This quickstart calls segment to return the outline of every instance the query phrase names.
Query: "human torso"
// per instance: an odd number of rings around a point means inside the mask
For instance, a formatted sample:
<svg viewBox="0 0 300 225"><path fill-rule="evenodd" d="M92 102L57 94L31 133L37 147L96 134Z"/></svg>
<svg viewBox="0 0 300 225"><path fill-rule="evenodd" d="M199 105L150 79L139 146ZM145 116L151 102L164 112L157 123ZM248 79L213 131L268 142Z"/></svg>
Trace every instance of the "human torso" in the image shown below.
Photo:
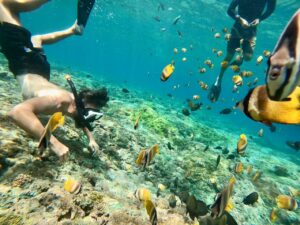
<svg viewBox="0 0 300 225"><path fill-rule="evenodd" d="M242 18L246 19L249 23L258 18L261 16L265 8L267 1L268 0L239 0L238 9L238 13Z"/></svg>
<svg viewBox="0 0 300 225"><path fill-rule="evenodd" d="M4 5L3 0L0 0L0 22L5 22L13 24L20 26L21 26L21 24L19 19L19 15L17 14L12 13L6 6L5 8L5 3Z"/></svg>

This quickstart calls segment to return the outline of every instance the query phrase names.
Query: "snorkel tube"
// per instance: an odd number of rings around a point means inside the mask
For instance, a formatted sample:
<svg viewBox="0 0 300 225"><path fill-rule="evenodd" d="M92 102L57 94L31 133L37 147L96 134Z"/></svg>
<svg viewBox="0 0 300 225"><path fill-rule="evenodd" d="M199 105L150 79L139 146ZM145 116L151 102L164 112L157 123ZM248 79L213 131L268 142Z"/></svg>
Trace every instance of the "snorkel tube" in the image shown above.
<svg viewBox="0 0 300 225"><path fill-rule="evenodd" d="M93 131L93 126L90 124L95 120L100 119L103 115L103 113L100 113L98 110L94 109L85 108L84 104L81 98L79 97L75 86L71 79L71 77L70 75L66 75L65 78L70 86L71 89L75 99L75 101L77 112L77 117L75 118L76 124L77 122L80 127L86 127L90 130L88 131Z"/></svg>

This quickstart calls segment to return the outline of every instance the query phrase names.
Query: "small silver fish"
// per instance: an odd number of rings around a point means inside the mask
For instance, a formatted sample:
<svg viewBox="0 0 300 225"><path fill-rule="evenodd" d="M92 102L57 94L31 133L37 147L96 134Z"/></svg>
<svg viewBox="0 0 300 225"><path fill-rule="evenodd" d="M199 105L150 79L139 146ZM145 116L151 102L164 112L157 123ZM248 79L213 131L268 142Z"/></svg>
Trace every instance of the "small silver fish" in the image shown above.
<svg viewBox="0 0 300 225"><path fill-rule="evenodd" d="M176 25L181 18L181 15L177 16L175 19L174 17L173 24L174 25Z"/></svg>
<svg viewBox="0 0 300 225"><path fill-rule="evenodd" d="M278 101L286 99L294 90L296 86L300 86L300 8L293 16L286 26L279 39L272 54L269 59L268 63L268 67L266 77L267 90L269 98L273 100Z"/></svg>

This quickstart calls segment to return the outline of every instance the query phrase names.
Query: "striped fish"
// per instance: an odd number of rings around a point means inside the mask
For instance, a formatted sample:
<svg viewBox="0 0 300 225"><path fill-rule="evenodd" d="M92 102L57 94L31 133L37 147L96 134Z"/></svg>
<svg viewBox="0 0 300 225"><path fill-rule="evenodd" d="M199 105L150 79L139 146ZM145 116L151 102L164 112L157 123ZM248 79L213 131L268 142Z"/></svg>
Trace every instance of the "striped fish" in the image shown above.
<svg viewBox="0 0 300 225"><path fill-rule="evenodd" d="M149 190L145 188L140 188L136 190L134 194L136 198L140 201L144 201L151 200L151 194Z"/></svg>
<svg viewBox="0 0 300 225"><path fill-rule="evenodd" d="M151 200L146 200L144 203L144 205L147 211L148 216L149 214L150 221L152 225L157 225L157 212L155 207Z"/></svg>
<svg viewBox="0 0 300 225"><path fill-rule="evenodd" d="M215 198L215 202L211 205L211 217L215 219L218 218L220 218L225 212L225 210L230 202L230 199L232 195L233 191L234 181L230 181L228 186L225 187L222 192L218 193Z"/></svg>
<svg viewBox="0 0 300 225"><path fill-rule="evenodd" d="M269 98L276 101L285 100L293 91L297 86L300 86L300 8L293 16L286 26L279 39L272 54L269 59L267 73L266 78L267 90Z"/></svg>
<svg viewBox="0 0 300 225"><path fill-rule="evenodd" d="M139 154L138 158L137 158L136 162L138 165L142 165L144 170L146 166L149 166L155 155L159 153L159 149L157 144L156 144L150 148L150 149L146 151L147 150L142 150Z"/></svg>

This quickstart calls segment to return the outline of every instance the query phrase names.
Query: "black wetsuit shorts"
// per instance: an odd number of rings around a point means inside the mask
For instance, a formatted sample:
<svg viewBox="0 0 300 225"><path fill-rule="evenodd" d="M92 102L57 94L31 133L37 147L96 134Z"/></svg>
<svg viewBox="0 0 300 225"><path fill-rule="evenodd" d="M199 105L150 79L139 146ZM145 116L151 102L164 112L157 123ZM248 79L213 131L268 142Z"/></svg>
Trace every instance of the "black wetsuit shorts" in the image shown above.
<svg viewBox="0 0 300 225"><path fill-rule="evenodd" d="M4 22L0 22L0 51L4 54L8 61L10 71L16 76L25 74L30 73L39 75L49 80L50 78L50 65L47 60L46 56L41 48L34 48L31 39L31 33L26 29L22 27L12 24Z"/></svg>
<svg viewBox="0 0 300 225"><path fill-rule="evenodd" d="M231 37L228 43L227 47L227 51L229 51L234 52L236 48L242 47L244 53L247 53L252 54L255 46L256 44L256 35L257 29L256 27L244 28L243 28L241 24L237 22L235 22L231 30ZM241 42L242 38L244 40Z"/></svg>

